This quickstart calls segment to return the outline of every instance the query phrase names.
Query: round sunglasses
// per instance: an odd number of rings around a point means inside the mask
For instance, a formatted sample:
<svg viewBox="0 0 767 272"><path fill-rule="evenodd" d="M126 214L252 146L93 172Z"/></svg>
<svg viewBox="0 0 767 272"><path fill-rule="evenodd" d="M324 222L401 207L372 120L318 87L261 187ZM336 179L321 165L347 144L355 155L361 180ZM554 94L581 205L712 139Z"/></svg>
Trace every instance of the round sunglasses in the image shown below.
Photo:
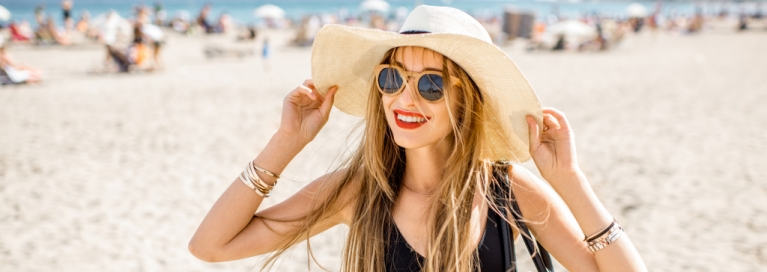
<svg viewBox="0 0 767 272"><path fill-rule="evenodd" d="M444 98L444 89L442 72L427 70L420 72L413 72L407 71L402 67L390 64L380 64L375 67L376 86L381 93L387 95L398 95L401 91L405 89L406 79L413 78L417 82L416 86L419 94L426 100L432 102L437 102Z"/></svg>

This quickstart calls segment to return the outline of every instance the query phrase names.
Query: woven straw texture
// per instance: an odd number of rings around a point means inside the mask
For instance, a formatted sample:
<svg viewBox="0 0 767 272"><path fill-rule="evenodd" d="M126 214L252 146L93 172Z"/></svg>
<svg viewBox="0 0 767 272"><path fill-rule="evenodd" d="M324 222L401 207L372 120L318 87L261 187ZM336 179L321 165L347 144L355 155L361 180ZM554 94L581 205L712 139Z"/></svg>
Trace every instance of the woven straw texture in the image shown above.
<svg viewBox="0 0 767 272"><path fill-rule="evenodd" d="M419 25L433 29L413 29L429 31L429 34L402 34L372 29L357 28L339 25L326 25L317 34L314 41L312 55L312 77L317 90L324 95L331 86L339 86L334 103L338 109L352 115L364 117L368 96L374 81L373 68L380 63L385 53L392 48L403 46L416 46L431 49L447 57L461 66L476 83L482 93L486 107L486 120L494 120L498 122L487 122L485 129L486 138L483 142L482 158L491 160L526 161L530 159L528 148L528 130L525 115L531 115L541 124L542 110L538 99L532 87L511 59L497 46L487 41L489 36L483 28L479 34L472 27L460 29L452 26L436 31L427 23L408 23L408 21L421 21L430 19L410 20L421 5L411 14L403 27L404 32L410 26ZM471 16L459 11L463 15L456 18L455 14L440 14L439 10L428 9L424 16L440 18L443 22L445 17L453 17L453 22L469 21L463 25L480 25ZM455 29L475 33L458 34Z"/></svg>

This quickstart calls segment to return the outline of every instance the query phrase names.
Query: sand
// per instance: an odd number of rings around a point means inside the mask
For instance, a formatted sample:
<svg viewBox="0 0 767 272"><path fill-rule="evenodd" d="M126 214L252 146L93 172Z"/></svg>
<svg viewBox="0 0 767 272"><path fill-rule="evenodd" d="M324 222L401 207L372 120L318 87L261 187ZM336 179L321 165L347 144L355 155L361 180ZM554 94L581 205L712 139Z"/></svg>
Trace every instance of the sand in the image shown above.
<svg viewBox="0 0 767 272"><path fill-rule="evenodd" d="M247 271L257 266L261 257L212 265L195 259L187 250L187 242L209 208L250 159L254 158L277 128L283 97L310 75L310 49L284 46L291 33L270 33L274 51L267 71L260 57L206 59L202 53L204 46L214 44L227 48L260 50L260 43L235 43L220 37L193 37L171 36L163 56L165 68L158 72L121 75L93 73L101 67L105 52L99 46L33 48L20 46L10 49L17 59L44 69L46 80L41 84L0 88L0 267L0 271ZM564 110L575 130L580 163L601 200L626 229L651 271L755 271L767 269L767 108L767 32L754 30L742 34L724 30L688 36L663 33L631 36L617 49L602 53L578 53L524 52L519 44L504 47L532 83L544 105ZM335 110L320 136L286 169L283 180L264 205L276 204L331 168L356 141L347 135L358 120ZM312 243L321 263L336 272L346 229L339 226L314 238ZM304 245L299 245L274 271L306 271L308 264Z"/></svg>

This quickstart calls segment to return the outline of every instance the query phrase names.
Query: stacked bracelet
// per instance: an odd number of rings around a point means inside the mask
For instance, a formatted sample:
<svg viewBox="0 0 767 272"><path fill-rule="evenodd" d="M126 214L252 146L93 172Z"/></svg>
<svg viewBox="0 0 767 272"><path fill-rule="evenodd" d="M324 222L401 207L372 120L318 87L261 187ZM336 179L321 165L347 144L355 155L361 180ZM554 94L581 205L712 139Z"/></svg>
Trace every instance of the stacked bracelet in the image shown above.
<svg viewBox="0 0 767 272"><path fill-rule="evenodd" d="M618 224L617 220L614 219L612 223L606 228L600 231L593 235L587 237L583 240L588 244L588 249L593 253L601 249L614 242L624 233L622 227Z"/></svg>
<svg viewBox="0 0 767 272"><path fill-rule="evenodd" d="M273 188L277 183L276 179L273 186L266 183L258 176L256 172L261 172L272 177L279 178L279 175L273 173L260 167L254 165L252 160L245 169L240 176L240 180L251 189L261 196L264 197L269 197Z"/></svg>

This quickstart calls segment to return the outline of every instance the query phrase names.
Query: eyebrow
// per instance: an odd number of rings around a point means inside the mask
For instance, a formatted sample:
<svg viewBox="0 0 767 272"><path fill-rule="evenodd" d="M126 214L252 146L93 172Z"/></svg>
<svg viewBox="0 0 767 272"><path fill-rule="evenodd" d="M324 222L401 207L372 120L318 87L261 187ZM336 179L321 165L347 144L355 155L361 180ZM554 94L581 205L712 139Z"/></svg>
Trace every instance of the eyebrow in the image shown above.
<svg viewBox="0 0 767 272"><path fill-rule="evenodd" d="M422 70L429 71L442 72L442 70L433 68L425 68ZM395 64L403 68L404 70L404 65L400 62L395 60ZM408 71L411 72L413 71Z"/></svg>

